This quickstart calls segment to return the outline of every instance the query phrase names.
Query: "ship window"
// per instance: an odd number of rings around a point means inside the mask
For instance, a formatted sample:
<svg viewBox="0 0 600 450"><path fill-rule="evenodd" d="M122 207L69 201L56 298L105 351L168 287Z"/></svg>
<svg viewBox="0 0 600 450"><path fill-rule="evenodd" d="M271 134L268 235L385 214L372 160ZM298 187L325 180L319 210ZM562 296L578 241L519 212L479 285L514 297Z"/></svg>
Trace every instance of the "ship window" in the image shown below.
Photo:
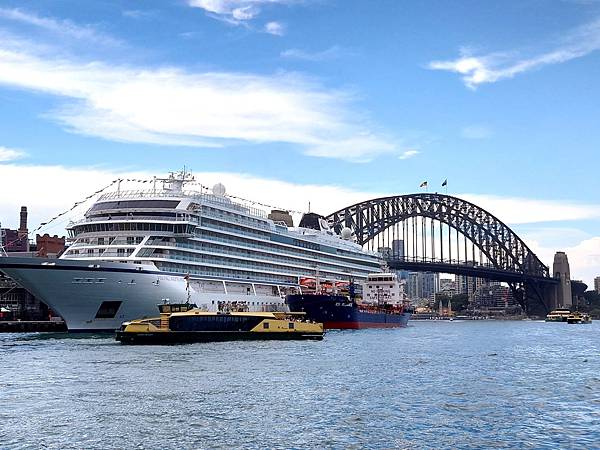
<svg viewBox="0 0 600 450"><path fill-rule="evenodd" d="M263 324L263 328L265 329L269 329L269 324L268 322L264 322Z"/></svg>
<svg viewBox="0 0 600 450"><path fill-rule="evenodd" d="M294 329L294 324L295 323L291 322L288 324L288 328L290 329Z"/></svg>
<svg viewBox="0 0 600 450"><path fill-rule="evenodd" d="M99 319L104 318L114 318L122 302L120 301L104 301L100 306L96 314L95 318Z"/></svg>

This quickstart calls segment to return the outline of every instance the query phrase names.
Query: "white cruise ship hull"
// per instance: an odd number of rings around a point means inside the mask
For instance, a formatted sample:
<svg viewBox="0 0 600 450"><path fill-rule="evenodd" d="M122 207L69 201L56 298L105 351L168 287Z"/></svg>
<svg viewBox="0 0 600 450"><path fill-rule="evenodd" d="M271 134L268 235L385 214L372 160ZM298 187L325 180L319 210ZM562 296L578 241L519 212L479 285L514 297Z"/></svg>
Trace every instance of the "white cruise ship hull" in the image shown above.
<svg viewBox="0 0 600 450"><path fill-rule="evenodd" d="M159 315L157 305L168 299L172 302L184 302L187 298L186 281L183 275L172 274L154 270L147 270L136 264L95 261L33 258L0 257L0 270L12 278L51 308L64 319L70 332L84 332L113 331L119 328L123 321ZM284 309L284 301L278 296L196 292L190 287L190 302L208 310L216 310L219 302L247 301L251 310L263 310L267 308ZM189 282L193 286L193 276Z"/></svg>

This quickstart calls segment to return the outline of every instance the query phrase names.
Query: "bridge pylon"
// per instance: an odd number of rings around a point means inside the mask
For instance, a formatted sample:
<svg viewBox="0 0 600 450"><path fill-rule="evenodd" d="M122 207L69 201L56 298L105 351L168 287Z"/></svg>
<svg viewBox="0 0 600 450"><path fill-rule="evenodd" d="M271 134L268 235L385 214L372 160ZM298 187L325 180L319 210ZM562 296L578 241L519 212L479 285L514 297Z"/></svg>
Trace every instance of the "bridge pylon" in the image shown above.
<svg viewBox="0 0 600 450"><path fill-rule="evenodd" d="M551 309L560 308L571 308L573 304L572 297L570 274L570 267L568 258L565 252L559 251L554 255L553 270L553 276L561 281L559 283L555 288L555 292L552 300Z"/></svg>

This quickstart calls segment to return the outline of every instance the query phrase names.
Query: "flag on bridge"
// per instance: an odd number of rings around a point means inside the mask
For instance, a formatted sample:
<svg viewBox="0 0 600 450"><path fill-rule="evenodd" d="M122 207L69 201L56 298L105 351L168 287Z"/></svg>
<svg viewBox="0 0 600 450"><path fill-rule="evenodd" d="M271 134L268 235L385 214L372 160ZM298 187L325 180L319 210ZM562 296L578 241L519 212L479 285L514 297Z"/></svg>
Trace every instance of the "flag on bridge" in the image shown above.
<svg viewBox="0 0 600 450"><path fill-rule="evenodd" d="M429 182L425 181L420 184L420 188L427 187L428 185L428 183Z"/></svg>
<svg viewBox="0 0 600 450"><path fill-rule="evenodd" d="M443 187L447 186L448 182L448 181L449 180L445 179L441 186Z"/></svg>

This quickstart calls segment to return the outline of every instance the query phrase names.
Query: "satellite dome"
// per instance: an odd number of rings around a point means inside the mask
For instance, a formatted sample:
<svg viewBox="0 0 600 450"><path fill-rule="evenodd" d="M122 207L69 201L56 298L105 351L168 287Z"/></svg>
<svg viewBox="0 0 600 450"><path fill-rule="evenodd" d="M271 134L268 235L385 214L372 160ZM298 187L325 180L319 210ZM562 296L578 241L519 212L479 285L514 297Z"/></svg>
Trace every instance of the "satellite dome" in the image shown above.
<svg viewBox="0 0 600 450"><path fill-rule="evenodd" d="M220 183L218 183L213 186L212 191L215 196L223 197L225 194L226 193L226 189L224 185Z"/></svg>
<svg viewBox="0 0 600 450"><path fill-rule="evenodd" d="M347 240L351 239L352 235L352 231L350 228L346 227L344 227L341 231L341 235L342 239Z"/></svg>

